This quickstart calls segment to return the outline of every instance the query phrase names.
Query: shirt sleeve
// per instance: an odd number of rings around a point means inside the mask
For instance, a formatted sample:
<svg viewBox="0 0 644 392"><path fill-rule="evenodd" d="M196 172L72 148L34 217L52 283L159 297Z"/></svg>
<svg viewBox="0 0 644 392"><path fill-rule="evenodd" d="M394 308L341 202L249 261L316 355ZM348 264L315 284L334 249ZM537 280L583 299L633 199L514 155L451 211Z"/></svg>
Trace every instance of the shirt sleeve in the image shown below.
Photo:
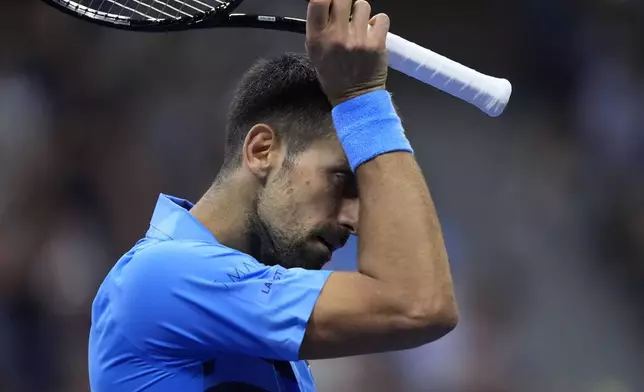
<svg viewBox="0 0 644 392"><path fill-rule="evenodd" d="M207 359L217 353L228 352L279 360L297 360L307 323L322 288L331 271L314 271L297 268L286 269L280 266L267 267L248 255L221 246L170 241L152 246L135 254L121 272L113 301L115 321L128 341L151 356L160 360Z"/></svg>

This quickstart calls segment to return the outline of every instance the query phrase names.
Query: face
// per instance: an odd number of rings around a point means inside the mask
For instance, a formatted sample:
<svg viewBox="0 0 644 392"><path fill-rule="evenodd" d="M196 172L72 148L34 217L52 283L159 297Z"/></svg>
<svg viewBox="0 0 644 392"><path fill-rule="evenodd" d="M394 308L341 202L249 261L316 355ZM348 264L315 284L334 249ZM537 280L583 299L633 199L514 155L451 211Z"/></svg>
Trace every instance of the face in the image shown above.
<svg viewBox="0 0 644 392"><path fill-rule="evenodd" d="M255 210L251 215L251 230L254 234L256 251L259 255L259 260L266 264L272 265L279 264L287 268L298 267L309 269L319 269L330 260L332 252L345 244L350 234L357 232L358 216L358 204L357 185L343 150L336 138L332 140L322 140L314 143L306 150L289 161L282 161L282 166L266 179L266 183L259 194Z"/></svg>

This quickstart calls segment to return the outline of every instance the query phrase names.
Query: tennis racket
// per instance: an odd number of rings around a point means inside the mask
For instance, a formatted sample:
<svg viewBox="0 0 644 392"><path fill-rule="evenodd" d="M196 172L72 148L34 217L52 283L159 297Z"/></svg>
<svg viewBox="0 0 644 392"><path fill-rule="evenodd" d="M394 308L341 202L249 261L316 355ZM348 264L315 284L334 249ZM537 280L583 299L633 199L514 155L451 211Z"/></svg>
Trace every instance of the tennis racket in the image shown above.
<svg viewBox="0 0 644 392"><path fill-rule="evenodd" d="M49 0L42 0L59 10L96 24L126 30L146 32L162 32L221 27L258 28L306 34L306 21L303 19L279 16L242 14L233 12L244 0ZM452 95L477 107L490 116L495 117L501 114L508 103L513 88L508 80L494 77L483 74L389 32L386 42L390 67L422 82Z"/></svg>

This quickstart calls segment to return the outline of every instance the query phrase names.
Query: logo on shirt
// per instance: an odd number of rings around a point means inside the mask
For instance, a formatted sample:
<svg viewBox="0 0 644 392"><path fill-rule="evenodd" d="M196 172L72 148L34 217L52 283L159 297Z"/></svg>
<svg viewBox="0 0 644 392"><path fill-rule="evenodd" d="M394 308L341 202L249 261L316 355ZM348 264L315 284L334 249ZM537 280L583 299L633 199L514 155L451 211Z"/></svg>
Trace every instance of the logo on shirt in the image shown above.
<svg viewBox="0 0 644 392"><path fill-rule="evenodd" d="M264 282L264 288L260 291L263 293L268 295L270 293L274 280L275 281L281 280L283 273L283 272L278 269L276 269L272 279L273 281L273 282Z"/></svg>

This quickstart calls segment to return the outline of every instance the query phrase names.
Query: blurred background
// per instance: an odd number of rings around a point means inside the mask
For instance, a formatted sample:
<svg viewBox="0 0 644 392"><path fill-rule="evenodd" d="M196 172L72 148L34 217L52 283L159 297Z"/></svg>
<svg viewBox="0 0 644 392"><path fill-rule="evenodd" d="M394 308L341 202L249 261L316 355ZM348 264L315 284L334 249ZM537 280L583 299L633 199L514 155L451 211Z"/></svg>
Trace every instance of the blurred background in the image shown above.
<svg viewBox="0 0 644 392"><path fill-rule="evenodd" d="M641 0L375 0L373 10L390 14L392 31L482 72L511 79L515 92L504 115L493 119L452 97L392 71L389 84L433 194L444 227L461 311L461 322L455 331L435 344L394 353L312 363L320 391L501 392L644 392L644 8ZM159 192L196 201L212 182L222 160L224 115L236 80L255 59L288 51L303 52L303 37L293 34L247 30L218 30L152 35L128 33L97 27L61 14L35 0L2 0L0 31L0 392L79 392L88 390L86 351L91 301L106 272L145 232ZM248 0L241 9L304 17L306 2ZM330 269L355 269L355 242L336 253Z"/></svg>

